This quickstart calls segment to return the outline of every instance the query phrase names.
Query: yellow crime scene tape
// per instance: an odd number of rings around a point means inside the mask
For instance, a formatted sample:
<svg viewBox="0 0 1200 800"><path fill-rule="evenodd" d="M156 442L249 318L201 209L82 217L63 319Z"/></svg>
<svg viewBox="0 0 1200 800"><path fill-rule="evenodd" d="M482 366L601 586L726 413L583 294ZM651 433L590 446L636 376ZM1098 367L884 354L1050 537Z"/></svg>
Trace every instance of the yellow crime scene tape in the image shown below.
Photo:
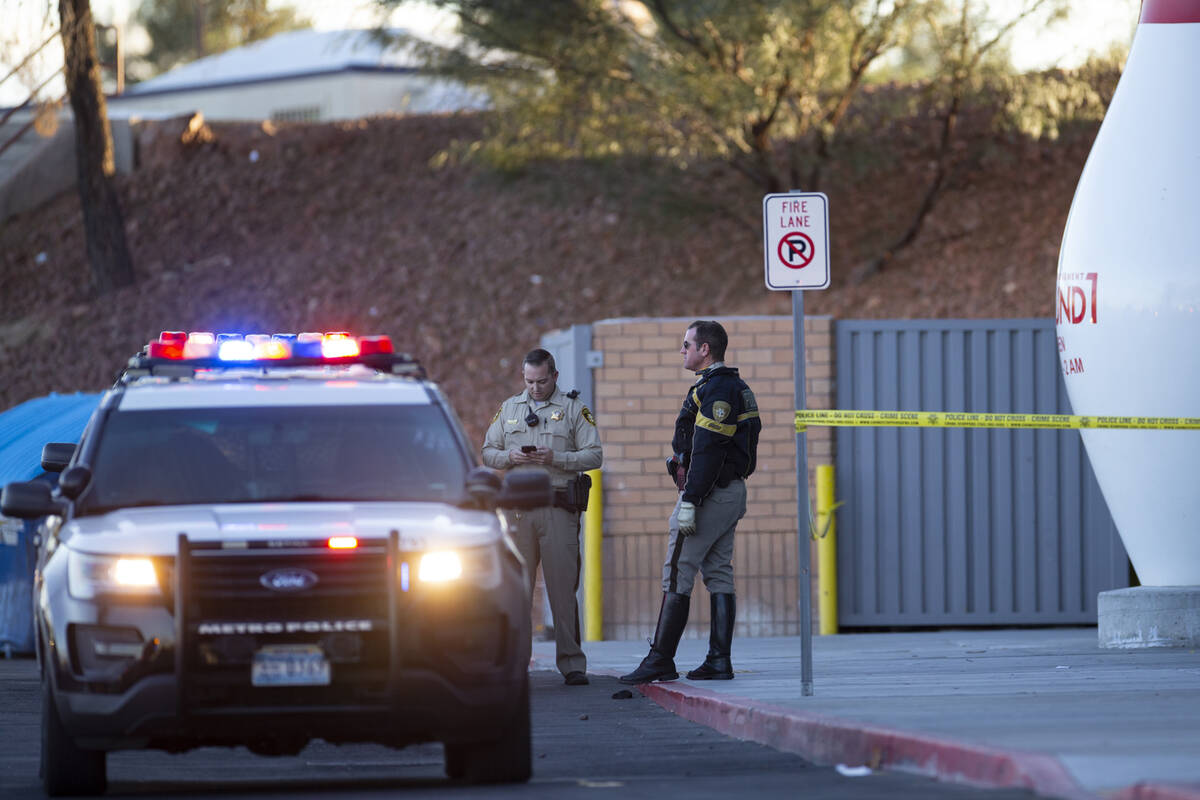
<svg viewBox="0 0 1200 800"><path fill-rule="evenodd" d="M1164 430L1200 430L1200 418L1185 417L1094 416L1003 413L970 413L860 410L797 410L795 416L796 433L803 432L807 425L844 427L848 426L901 427L942 427L1015 429L1141 429Z"/></svg>

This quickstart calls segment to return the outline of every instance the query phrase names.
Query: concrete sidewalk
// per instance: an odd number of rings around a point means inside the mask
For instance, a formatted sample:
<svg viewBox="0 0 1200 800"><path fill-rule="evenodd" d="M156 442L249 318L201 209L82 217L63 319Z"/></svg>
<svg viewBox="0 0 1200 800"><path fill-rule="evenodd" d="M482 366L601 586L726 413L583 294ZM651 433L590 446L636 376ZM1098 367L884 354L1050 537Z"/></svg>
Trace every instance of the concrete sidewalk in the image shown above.
<svg viewBox="0 0 1200 800"><path fill-rule="evenodd" d="M678 681L645 685L640 691L675 713L736 737L757 741L820 763L905 770L987 786L1026 787L1046 796L1072 798L1112 797L1122 800L1200 800L1200 654L1191 649L1106 650L1098 648L1096 628L863 634L813 637L814 696L801 696L801 638L734 638L735 681ZM590 673L616 676L631 671L649 649L646 642L585 642ZM707 641L684 640L676 661L682 673L704 659ZM534 642L533 669L554 669L554 642Z"/></svg>

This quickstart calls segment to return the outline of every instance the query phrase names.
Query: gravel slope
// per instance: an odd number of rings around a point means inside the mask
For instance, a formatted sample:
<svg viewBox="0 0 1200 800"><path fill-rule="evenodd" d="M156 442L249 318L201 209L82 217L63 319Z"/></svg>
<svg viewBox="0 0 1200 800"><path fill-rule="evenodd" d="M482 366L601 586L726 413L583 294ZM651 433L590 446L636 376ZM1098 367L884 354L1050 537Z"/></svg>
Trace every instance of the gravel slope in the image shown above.
<svg viewBox="0 0 1200 800"><path fill-rule="evenodd" d="M399 347L416 353L447 391L477 441L500 400L519 388L519 357L546 331L574 323L642 315L790 314L790 298L763 286L760 190L736 178L702 168L668 174L646 163L558 163L503 177L469 165L432 166L454 141L469 141L483 123L477 116L375 118L347 124L283 126L213 125L181 142L179 122L142 130L139 170L119 185L139 282L104 299L91 296L77 196L72 191L0 227L0 410L50 391L100 390L110 383L123 360L163 329L270 331L342 329L392 333ZM851 159L821 187L830 196L834 287L806 296L806 312L843 318L1024 317L1053 315L1056 254L1072 195L1095 129L1080 131L1055 144L989 139L973 171L958 176L917 239L885 272L854 286L849 275L884 242L894 239L909 221L927 171L930 130L917 121L881 130L871 157Z"/></svg>

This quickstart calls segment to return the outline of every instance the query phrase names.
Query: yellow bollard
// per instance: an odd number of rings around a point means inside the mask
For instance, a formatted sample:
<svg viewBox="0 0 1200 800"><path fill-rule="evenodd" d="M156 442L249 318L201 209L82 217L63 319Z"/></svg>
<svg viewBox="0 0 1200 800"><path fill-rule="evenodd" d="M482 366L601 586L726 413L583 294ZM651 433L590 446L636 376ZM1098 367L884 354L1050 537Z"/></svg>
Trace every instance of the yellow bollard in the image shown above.
<svg viewBox="0 0 1200 800"><path fill-rule="evenodd" d="M585 622L585 641L602 641L602 544L603 510L602 473L600 469L587 471L592 480L587 509L584 515L584 563L585 567L584 586Z"/></svg>
<svg viewBox="0 0 1200 800"><path fill-rule="evenodd" d="M834 512L840 503L835 504L834 469L832 465L819 465L816 469L817 514L814 535L818 543L818 575L820 635L829 635L838 633L836 533Z"/></svg>

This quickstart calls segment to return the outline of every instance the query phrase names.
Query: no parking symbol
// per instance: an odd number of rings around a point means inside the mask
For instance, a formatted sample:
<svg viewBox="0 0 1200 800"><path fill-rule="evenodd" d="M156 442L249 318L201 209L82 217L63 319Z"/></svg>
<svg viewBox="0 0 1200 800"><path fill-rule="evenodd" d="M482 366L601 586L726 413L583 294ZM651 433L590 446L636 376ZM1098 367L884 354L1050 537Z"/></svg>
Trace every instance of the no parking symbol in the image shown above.
<svg viewBox="0 0 1200 800"><path fill-rule="evenodd" d="M805 267L812 261L815 250L812 239L805 233L797 231L792 231L781 238L778 247L778 253L780 260L784 266L794 269L800 269Z"/></svg>

